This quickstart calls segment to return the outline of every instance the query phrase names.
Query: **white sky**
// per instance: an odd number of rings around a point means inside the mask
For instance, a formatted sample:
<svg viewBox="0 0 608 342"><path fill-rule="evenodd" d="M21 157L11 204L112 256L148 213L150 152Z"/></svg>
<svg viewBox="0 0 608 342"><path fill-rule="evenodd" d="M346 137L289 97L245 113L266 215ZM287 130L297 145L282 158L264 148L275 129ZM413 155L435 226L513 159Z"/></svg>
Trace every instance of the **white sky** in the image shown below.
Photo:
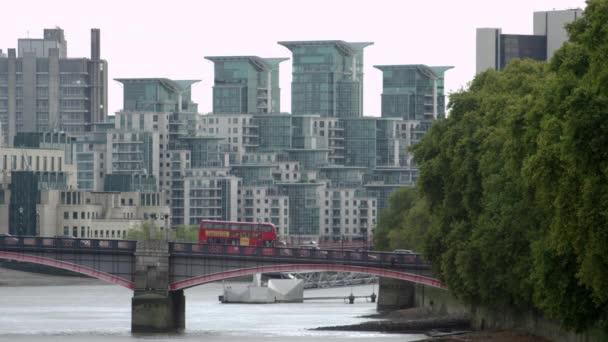
<svg viewBox="0 0 608 342"><path fill-rule="evenodd" d="M532 11L573 8L584 8L584 0L419 0L371 0L212 0L208 1L106 0L89 1L83 0L22 0L2 2L3 19L0 23L0 49L17 48L17 38L41 38L43 29L59 26L65 30L69 57L90 57L90 28L101 28L101 55L109 63L109 114L122 108L122 86L113 78L164 77L175 79L198 79L203 80L193 87L193 98L202 114L212 110L213 63L205 60L203 56L236 55L257 55L261 57L291 57L290 51L275 42L286 40L322 40L371 41L375 44L365 49L365 74L364 115L380 116L381 72L372 65L404 64L451 65L456 68L446 72L446 89L448 93L464 87L473 77L475 70L475 29L479 27L501 27L504 33L532 34ZM291 60L281 63L282 112L290 112Z"/></svg>

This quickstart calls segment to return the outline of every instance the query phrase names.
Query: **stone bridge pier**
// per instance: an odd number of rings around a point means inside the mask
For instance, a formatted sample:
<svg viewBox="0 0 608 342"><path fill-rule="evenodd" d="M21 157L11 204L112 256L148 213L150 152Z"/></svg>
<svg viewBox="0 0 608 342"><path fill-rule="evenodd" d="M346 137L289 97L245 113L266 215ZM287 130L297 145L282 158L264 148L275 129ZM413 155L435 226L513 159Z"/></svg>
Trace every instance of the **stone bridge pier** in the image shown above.
<svg viewBox="0 0 608 342"><path fill-rule="evenodd" d="M153 333L176 332L184 330L185 326L185 298L183 290L169 291L169 246L167 241L155 240L138 241L135 255L134 294L132 298L132 307L131 332L136 333Z"/></svg>

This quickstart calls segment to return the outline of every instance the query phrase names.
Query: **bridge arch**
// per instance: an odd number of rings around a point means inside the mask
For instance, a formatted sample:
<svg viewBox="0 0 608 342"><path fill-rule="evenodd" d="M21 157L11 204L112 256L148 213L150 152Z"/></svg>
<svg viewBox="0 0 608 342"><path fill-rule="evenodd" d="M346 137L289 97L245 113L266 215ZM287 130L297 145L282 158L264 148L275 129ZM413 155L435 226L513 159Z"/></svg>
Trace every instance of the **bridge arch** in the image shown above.
<svg viewBox="0 0 608 342"><path fill-rule="evenodd" d="M238 269L204 275L174 282L170 284L170 290L178 290L190 288L195 286L212 282L231 278L259 273L290 272L297 272L334 271L343 272L364 273L383 277L396 279L418 283L439 288L446 288L436 279L422 276L409 273L372 267L353 266L329 264L294 264L292 265L275 265Z"/></svg>
<svg viewBox="0 0 608 342"><path fill-rule="evenodd" d="M96 270L88 267L53 259L32 255L17 253L0 251L0 259L21 261L44 265L56 268L67 270L95 278L130 289L134 289L134 283L114 275Z"/></svg>

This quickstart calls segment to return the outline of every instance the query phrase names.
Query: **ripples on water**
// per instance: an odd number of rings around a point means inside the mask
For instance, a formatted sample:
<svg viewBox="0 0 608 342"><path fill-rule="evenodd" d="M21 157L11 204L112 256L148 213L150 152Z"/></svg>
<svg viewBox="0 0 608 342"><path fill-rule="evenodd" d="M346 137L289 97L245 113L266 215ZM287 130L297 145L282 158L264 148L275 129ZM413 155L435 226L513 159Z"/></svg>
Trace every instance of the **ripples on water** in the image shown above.
<svg viewBox="0 0 608 342"><path fill-rule="evenodd" d="M418 335L324 331L308 330L321 326L355 324L368 320L358 316L375 313L375 305L360 299L352 306L339 300L321 301L308 301L304 303L269 304L222 304L217 301L222 291L222 284L207 284L186 291L186 332L178 335L130 335L130 304L132 291L116 286L107 285L26 287L0 287L0 341L123 341L146 340L213 341L288 341L328 340L333 341L349 341L353 339L360 341L413 341L425 337ZM351 287L304 291L307 297L350 295ZM358 286L351 289L355 295L369 295L375 289L371 286Z"/></svg>

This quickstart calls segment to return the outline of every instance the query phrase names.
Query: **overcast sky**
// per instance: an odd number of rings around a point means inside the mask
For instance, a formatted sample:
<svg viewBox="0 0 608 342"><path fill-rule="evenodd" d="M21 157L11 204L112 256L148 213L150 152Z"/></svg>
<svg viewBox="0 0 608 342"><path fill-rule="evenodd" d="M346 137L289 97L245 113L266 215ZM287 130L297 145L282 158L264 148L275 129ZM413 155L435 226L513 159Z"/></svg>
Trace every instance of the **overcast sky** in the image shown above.
<svg viewBox="0 0 608 342"><path fill-rule="evenodd" d="M584 0L419 0L375 0L371 1L349 0L271 0L155 1L110 0L100 1L71 0L3 1L0 35L0 49L16 47L18 38L41 38L43 29L58 26L65 30L69 57L90 57L90 28L101 28L101 55L109 63L109 108L112 113L122 108L122 86L113 78L164 77L174 79L201 79L193 89L193 97L203 114L212 110L213 63L205 60L203 56L236 55L257 55L261 57L291 57L290 51L275 42L293 40L321 40L370 41L373 45L365 49L365 74L364 115L380 116L381 73L373 65L400 64L450 65L456 67L446 73L446 88L449 93L466 86L475 73L475 29L479 27L501 27L504 33L531 34L533 11L573 8L584 8ZM282 112L290 112L291 60L281 63Z"/></svg>

